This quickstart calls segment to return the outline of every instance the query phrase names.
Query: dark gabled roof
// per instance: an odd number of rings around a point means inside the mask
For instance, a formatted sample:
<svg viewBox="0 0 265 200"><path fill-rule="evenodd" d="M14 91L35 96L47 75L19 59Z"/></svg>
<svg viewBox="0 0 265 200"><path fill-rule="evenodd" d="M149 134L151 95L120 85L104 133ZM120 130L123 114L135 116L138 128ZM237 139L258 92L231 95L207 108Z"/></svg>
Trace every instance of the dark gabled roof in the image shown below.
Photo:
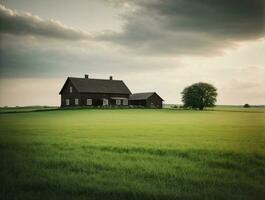
<svg viewBox="0 0 265 200"><path fill-rule="evenodd" d="M101 79L81 78L68 77L67 81L65 82L70 81L79 93L104 93L127 94L131 94L130 90L128 88L122 80L117 80ZM62 90L63 92L64 85L62 89L60 92L61 95Z"/></svg>
<svg viewBox="0 0 265 200"><path fill-rule="evenodd" d="M155 94L163 101L163 99L155 92L147 92L143 93L135 93L131 95L130 94L129 100L145 100L149 98L150 97Z"/></svg>

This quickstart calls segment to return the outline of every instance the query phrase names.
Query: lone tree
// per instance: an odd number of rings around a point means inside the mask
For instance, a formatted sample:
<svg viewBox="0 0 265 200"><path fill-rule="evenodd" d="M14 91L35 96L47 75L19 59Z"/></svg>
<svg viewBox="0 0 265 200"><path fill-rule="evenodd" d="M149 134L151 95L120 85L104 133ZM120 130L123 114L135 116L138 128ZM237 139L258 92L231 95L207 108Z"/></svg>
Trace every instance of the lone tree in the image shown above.
<svg viewBox="0 0 265 200"><path fill-rule="evenodd" d="M182 92L182 100L184 104L184 107L191 107L195 109L198 108L201 110L202 110L206 107L212 107L215 105L217 94L217 90L213 85L206 83L199 82L185 88Z"/></svg>
<svg viewBox="0 0 265 200"><path fill-rule="evenodd" d="M244 104L243 108L244 107L245 108L249 108L251 106L248 104Z"/></svg>

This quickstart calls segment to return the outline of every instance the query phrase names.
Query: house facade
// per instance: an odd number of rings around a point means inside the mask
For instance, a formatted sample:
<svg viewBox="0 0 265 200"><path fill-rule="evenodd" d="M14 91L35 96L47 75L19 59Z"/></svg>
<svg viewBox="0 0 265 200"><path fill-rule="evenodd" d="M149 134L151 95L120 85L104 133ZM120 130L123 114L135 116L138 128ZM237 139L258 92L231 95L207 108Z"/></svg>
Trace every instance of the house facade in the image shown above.
<svg viewBox="0 0 265 200"><path fill-rule="evenodd" d="M61 107L89 106L93 107L98 106L126 106L130 105L147 107L152 108L162 108L163 99L158 95L154 92L148 93L140 93L132 94L126 85L122 80L113 80L112 76L108 79L92 79L86 74L84 78L80 78L68 77L61 90L59 94L61 95Z"/></svg>
<svg viewBox="0 0 265 200"><path fill-rule="evenodd" d="M119 80L113 80L111 76L110 79L90 79L86 74L84 78L78 78L68 77L59 94L61 95L61 107L85 106L111 106L115 105L120 106L129 106L129 97L131 93L127 86L125 85L123 81Z"/></svg>

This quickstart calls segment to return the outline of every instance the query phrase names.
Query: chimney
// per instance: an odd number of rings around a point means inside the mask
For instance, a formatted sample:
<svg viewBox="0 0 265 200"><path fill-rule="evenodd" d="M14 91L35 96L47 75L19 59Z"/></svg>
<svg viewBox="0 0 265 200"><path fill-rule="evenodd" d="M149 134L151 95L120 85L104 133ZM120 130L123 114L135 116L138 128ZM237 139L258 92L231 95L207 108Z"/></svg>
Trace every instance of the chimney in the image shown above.
<svg viewBox="0 0 265 200"><path fill-rule="evenodd" d="M111 76L110 75L109 80L113 80L113 77Z"/></svg>
<svg viewBox="0 0 265 200"><path fill-rule="evenodd" d="M85 74L85 79L88 79L89 77L89 75L87 74Z"/></svg>

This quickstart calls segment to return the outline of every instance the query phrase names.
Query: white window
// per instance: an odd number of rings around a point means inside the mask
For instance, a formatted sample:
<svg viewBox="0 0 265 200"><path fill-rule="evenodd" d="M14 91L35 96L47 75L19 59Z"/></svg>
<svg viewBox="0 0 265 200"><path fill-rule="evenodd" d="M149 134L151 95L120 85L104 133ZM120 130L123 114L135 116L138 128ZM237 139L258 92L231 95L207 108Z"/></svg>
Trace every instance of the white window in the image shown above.
<svg viewBox="0 0 265 200"><path fill-rule="evenodd" d="M108 99L103 99L103 106L108 105Z"/></svg>
<svg viewBox="0 0 265 200"><path fill-rule="evenodd" d="M128 105L128 99L123 99L123 105Z"/></svg>
<svg viewBox="0 0 265 200"><path fill-rule="evenodd" d="M87 99L87 105L92 105L92 99Z"/></svg>
<svg viewBox="0 0 265 200"><path fill-rule="evenodd" d="M78 105L79 103L79 99L76 98L75 101L75 105Z"/></svg>
<svg viewBox="0 0 265 200"><path fill-rule="evenodd" d="M66 105L69 106L70 104L70 103L69 99L66 99Z"/></svg>
<svg viewBox="0 0 265 200"><path fill-rule="evenodd" d="M72 86L70 86L70 93L72 93Z"/></svg>
<svg viewBox="0 0 265 200"><path fill-rule="evenodd" d="M121 100L120 99L116 99L116 105L121 105Z"/></svg>

